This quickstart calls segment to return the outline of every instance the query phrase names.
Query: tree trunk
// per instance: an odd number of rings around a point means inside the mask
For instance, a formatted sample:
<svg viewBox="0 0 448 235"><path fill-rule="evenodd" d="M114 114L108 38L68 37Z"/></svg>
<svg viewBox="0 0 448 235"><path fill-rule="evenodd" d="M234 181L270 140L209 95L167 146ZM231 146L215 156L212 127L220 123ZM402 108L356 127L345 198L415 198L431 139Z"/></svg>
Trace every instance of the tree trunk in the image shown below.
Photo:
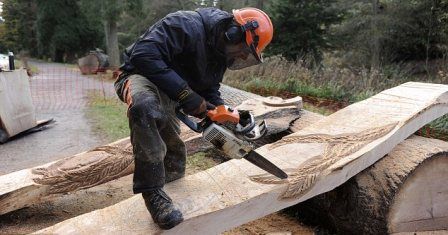
<svg viewBox="0 0 448 235"><path fill-rule="evenodd" d="M372 36L373 44L372 53L371 70L375 71L379 69L380 61L380 48L378 24L378 18L377 20L378 14L379 0L372 0L372 8L373 12L372 19Z"/></svg>
<svg viewBox="0 0 448 235"><path fill-rule="evenodd" d="M290 210L296 211L303 219L322 222L341 234L381 234L448 229L448 204L446 200L448 193L448 186L445 182L448 177L448 143L443 141L414 136L400 144L389 154L374 165L357 175L346 183L332 191L318 196L298 205Z"/></svg>
<svg viewBox="0 0 448 235"><path fill-rule="evenodd" d="M107 53L109 50L109 27L108 22L106 19L104 22L105 41L106 47L107 49Z"/></svg>
<svg viewBox="0 0 448 235"><path fill-rule="evenodd" d="M106 20L105 24L106 42L107 47L107 51L109 58L109 66L113 69L117 68L120 64L120 63L118 41L117 31L118 33L117 23L115 19L111 18L111 19Z"/></svg>
<svg viewBox="0 0 448 235"><path fill-rule="evenodd" d="M263 9L264 4L264 0L257 0L257 8L259 9Z"/></svg>

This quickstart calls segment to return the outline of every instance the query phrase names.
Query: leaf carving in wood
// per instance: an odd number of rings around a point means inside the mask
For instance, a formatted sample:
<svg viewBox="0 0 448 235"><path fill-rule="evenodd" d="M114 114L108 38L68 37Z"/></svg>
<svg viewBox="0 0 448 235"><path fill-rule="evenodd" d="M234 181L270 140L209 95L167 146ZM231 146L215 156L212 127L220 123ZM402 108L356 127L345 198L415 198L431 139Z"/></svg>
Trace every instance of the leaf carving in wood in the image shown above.
<svg viewBox="0 0 448 235"><path fill-rule="evenodd" d="M81 189L89 188L109 181L131 173L133 172L134 166L134 161L131 149L122 149L118 147L110 146L101 146L88 151L91 152L103 152L103 154L94 154L90 161L87 162L83 161L78 163L76 156L64 159L61 160L45 168L37 168L32 171L37 177L32 179L35 183L43 185L49 185L50 187L49 193L51 194L64 193Z"/></svg>
<svg viewBox="0 0 448 235"><path fill-rule="evenodd" d="M269 149L274 149L285 145L297 143L323 143L327 144L324 152L320 155L313 158L295 169L290 169L286 170L289 176L288 179L279 179L269 174L254 175L250 177L253 181L266 184L288 184L287 190L280 196L284 199L297 198L305 193L316 183L318 179L330 173L328 170L329 167L340 160L358 151L363 147L377 139L382 137L389 133L395 128L398 123L393 123L384 126L368 129L358 133L353 133L336 135L320 134L315 134L296 136L288 136L270 146Z"/></svg>

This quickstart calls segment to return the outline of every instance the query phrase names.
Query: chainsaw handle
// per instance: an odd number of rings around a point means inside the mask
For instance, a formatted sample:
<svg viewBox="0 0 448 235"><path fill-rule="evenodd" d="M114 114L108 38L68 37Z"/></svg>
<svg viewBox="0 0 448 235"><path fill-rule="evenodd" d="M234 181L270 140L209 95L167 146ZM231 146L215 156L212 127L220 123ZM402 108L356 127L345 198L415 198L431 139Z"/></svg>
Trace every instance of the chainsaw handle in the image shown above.
<svg viewBox="0 0 448 235"><path fill-rule="evenodd" d="M192 130L198 133L202 133L203 130L203 126L201 124L201 122L197 123L193 121L184 113L182 111L180 106L179 106L175 108L175 112L178 119L180 120Z"/></svg>

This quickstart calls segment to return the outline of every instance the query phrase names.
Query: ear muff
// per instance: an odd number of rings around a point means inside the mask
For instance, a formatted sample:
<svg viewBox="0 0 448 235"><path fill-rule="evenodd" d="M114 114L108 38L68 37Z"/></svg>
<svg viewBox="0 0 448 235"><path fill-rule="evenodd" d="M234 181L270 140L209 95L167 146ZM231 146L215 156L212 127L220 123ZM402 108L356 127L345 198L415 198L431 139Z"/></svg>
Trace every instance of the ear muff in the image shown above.
<svg viewBox="0 0 448 235"><path fill-rule="evenodd" d="M245 32L244 32L242 27L238 25L233 25L229 27L225 33L225 37L227 41L233 44L237 44L242 42L243 41Z"/></svg>
<svg viewBox="0 0 448 235"><path fill-rule="evenodd" d="M227 40L233 44L237 44L243 41L245 38L246 31L248 31L255 32L253 31L259 27L259 26L257 21L248 21L245 25L241 25L243 26L233 24L229 27L225 33L225 36ZM257 44L258 42L258 37L257 35L255 39L254 37L254 42L255 40Z"/></svg>

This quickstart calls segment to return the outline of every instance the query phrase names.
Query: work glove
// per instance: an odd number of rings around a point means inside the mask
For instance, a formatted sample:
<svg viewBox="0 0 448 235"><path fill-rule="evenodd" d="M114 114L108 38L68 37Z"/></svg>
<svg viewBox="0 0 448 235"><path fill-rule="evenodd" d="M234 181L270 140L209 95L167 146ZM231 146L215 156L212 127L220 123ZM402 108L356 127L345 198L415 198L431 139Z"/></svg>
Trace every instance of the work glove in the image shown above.
<svg viewBox="0 0 448 235"><path fill-rule="evenodd" d="M216 109L216 106L213 104L207 101L206 104L207 111L208 110L212 110Z"/></svg>
<svg viewBox="0 0 448 235"><path fill-rule="evenodd" d="M187 87L179 93L178 97L178 101L180 106L185 114L199 118L205 118L207 110L207 103L204 98L199 95L190 88L188 87Z"/></svg>

